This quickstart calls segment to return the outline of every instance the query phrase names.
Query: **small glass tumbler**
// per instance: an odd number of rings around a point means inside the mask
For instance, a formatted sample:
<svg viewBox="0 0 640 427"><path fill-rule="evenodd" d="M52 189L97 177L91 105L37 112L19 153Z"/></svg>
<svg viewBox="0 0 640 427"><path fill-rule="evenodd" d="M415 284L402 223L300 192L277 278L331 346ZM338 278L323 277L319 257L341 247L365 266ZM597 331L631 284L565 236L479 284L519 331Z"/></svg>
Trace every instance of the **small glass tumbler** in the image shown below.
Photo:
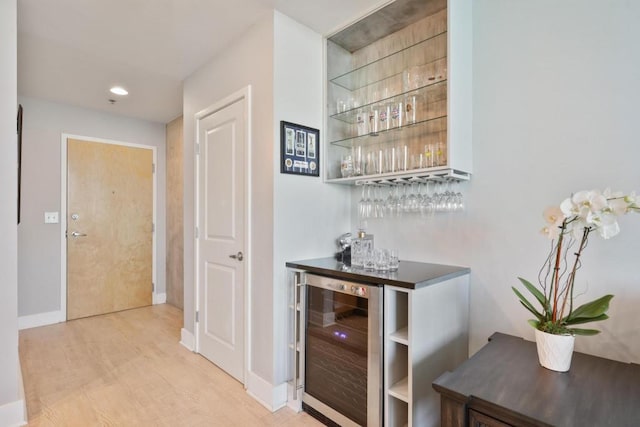
<svg viewBox="0 0 640 427"><path fill-rule="evenodd" d="M380 126L380 117L379 113L380 113L378 109L372 109L369 113L369 133L372 135L378 135L379 130Z"/></svg>
<svg viewBox="0 0 640 427"><path fill-rule="evenodd" d="M404 106L403 102L396 102L391 104L390 113L390 127L395 128L401 128L403 125L404 110Z"/></svg>
<svg viewBox="0 0 640 427"><path fill-rule="evenodd" d="M405 102L405 120L407 124L411 124L416 123L417 114L417 107L418 97L415 95L411 95L406 97Z"/></svg>
<svg viewBox="0 0 640 427"><path fill-rule="evenodd" d="M375 249L375 271L389 271L389 255L388 250L384 249Z"/></svg>
<svg viewBox="0 0 640 427"><path fill-rule="evenodd" d="M390 129L391 116L390 118L390 116L391 106L387 104L380 109L379 116L379 130L381 131L385 131Z"/></svg>
<svg viewBox="0 0 640 427"><path fill-rule="evenodd" d="M353 176L354 172L354 167L353 160L351 155L344 155L342 156L341 165L341 174L343 178L349 177Z"/></svg>
<svg viewBox="0 0 640 427"><path fill-rule="evenodd" d="M348 110L349 108L348 102L342 99L338 99L336 102L336 113L339 114L344 112Z"/></svg>
<svg viewBox="0 0 640 427"><path fill-rule="evenodd" d="M356 117L357 135L361 136L365 135L369 133L369 116L367 112L361 110L357 113Z"/></svg>
<svg viewBox="0 0 640 427"><path fill-rule="evenodd" d="M362 151L362 146L352 147L353 170L353 176L359 176L364 174L364 168L365 164Z"/></svg>
<svg viewBox="0 0 640 427"><path fill-rule="evenodd" d="M371 271L375 269L375 250L368 250L364 255L364 260L363 265L365 270L369 270Z"/></svg>
<svg viewBox="0 0 640 427"><path fill-rule="evenodd" d="M390 249L389 252L389 269L390 271L394 271L398 270L399 266L399 251L396 249Z"/></svg>

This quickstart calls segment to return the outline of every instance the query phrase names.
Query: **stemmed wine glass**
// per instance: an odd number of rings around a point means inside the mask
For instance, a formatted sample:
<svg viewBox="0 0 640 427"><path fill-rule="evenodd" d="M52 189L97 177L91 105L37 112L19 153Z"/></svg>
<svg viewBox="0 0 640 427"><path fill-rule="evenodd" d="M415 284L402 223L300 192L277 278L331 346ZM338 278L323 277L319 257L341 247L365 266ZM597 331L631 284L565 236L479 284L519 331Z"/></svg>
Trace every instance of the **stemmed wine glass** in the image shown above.
<svg viewBox="0 0 640 427"><path fill-rule="evenodd" d="M373 214L374 218L384 218L384 209L385 203L380 194L382 189L383 188L379 185L374 186L374 199L373 204L374 210Z"/></svg>
<svg viewBox="0 0 640 427"><path fill-rule="evenodd" d="M447 190L446 188L444 199L445 197L444 203L445 211L450 212L455 211L457 208L455 193L451 191L451 184L452 184L450 180L446 181L447 186Z"/></svg>
<svg viewBox="0 0 640 427"><path fill-rule="evenodd" d="M397 203L394 193L395 192L397 187L393 185L390 185L388 195L385 202L385 210L386 210L389 217L391 217L395 216Z"/></svg>
<svg viewBox="0 0 640 427"><path fill-rule="evenodd" d="M362 194L358 204L358 214L359 218L364 219L368 218L369 216L369 201L367 197L367 185L363 183L362 188Z"/></svg>
<svg viewBox="0 0 640 427"><path fill-rule="evenodd" d="M456 194L457 206L457 210L462 211L465 209L464 198L463 200L463 195L459 190Z"/></svg>
<svg viewBox="0 0 640 427"><path fill-rule="evenodd" d="M435 211L435 207L433 199L429 194L429 186L431 182L427 181L425 184L425 191L421 202L420 211L423 216L432 216Z"/></svg>
<svg viewBox="0 0 640 427"><path fill-rule="evenodd" d="M407 196L406 193L406 187L404 183L401 183L403 184L397 186L397 190L398 192L396 195L396 207L397 215L400 217L406 211L405 209ZM402 192L401 196L399 193ZM402 191L399 190L402 188Z"/></svg>

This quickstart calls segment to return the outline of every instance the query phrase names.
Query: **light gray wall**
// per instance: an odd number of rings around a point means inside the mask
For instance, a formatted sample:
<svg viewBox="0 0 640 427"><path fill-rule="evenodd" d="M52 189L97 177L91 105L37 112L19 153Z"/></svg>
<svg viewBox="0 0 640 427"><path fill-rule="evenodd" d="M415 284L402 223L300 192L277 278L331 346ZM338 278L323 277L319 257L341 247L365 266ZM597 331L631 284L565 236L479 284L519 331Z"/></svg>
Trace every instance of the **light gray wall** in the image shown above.
<svg viewBox="0 0 640 427"><path fill-rule="evenodd" d="M250 371L272 385L277 386L286 380L287 302L286 261L329 255L335 250L334 237L348 229L349 196L347 188L323 185L321 178L280 175L280 119L322 129L322 37L278 12L274 12L265 18L220 56L214 59L185 81L185 216L185 328L193 332L194 281L193 268L194 167L193 142L196 138L194 114L246 85L252 84L252 195L252 255L250 259L253 279L251 285L251 360Z"/></svg>
<svg viewBox="0 0 640 427"><path fill-rule="evenodd" d="M16 146L17 72L16 48L17 44L16 0L1 0L0 5L0 91L2 95L0 102L0 269L0 424L19 422L15 419L3 419L4 413L3 407L19 400L19 382L18 375L19 369L18 346L17 307L17 212L16 208L17 192L17 180L16 167L17 151Z"/></svg>
<svg viewBox="0 0 640 427"><path fill-rule="evenodd" d="M280 119L319 129L323 128L323 37L282 14L276 11L274 31L274 122L273 147L274 189L274 276L273 280L274 304L275 384L286 380L287 327L288 323L286 261L306 259L329 256L337 249L335 241L340 234L349 231L349 189L345 186L324 184L321 176L316 178L284 174L280 174ZM321 150L327 142L322 129L320 135ZM326 161L324 156L319 161Z"/></svg>
<svg viewBox="0 0 640 427"><path fill-rule="evenodd" d="M530 317L517 301L510 287L518 284L518 275L534 281L549 249L549 242L537 232L543 227L542 211L579 190L610 187L627 191L640 190L639 144L640 122L637 118L637 101L640 97L640 52L636 42L640 37L640 3L622 0L606 2L591 0L516 2L509 0L475 0L473 26L474 53L473 110L473 176L471 182L463 186L468 208L465 214L441 215L426 221L402 219L371 225L378 245L400 247L401 258L467 265L471 267L471 322L470 351L476 352L493 332L498 331L534 339L534 331L525 321ZM576 280L584 302L608 293L614 294L607 321L592 325L604 331L596 337L578 337L575 350L625 361L640 362L640 330L637 326L637 307L640 303L640 277L637 272L637 261L640 250L640 215L631 214L621 220L622 234L608 241L592 236ZM359 195L354 189L352 208L354 212Z"/></svg>
<svg viewBox="0 0 640 427"><path fill-rule="evenodd" d="M165 259L166 248L165 217L165 128L164 124L143 121L31 98L19 97L24 109L23 156L23 219L19 228L19 280L18 313L23 316L60 311L61 271L61 224L44 224L44 211L61 211L61 137L63 133L153 146L157 147L157 169L156 280L156 288L159 293L164 293L166 272Z"/></svg>
<svg viewBox="0 0 640 427"><path fill-rule="evenodd" d="M184 328L194 333L195 284L194 265L194 210L195 206L194 187L194 177L195 165L194 146L197 136L195 132L195 114L251 84L252 107L251 174L251 233L250 242L252 252L247 260L251 265L253 280L249 297L254 304L251 314L252 348L249 370L269 383L273 378L273 172L273 16L270 12L239 39L231 45L220 55L214 58L184 81L184 237Z"/></svg>

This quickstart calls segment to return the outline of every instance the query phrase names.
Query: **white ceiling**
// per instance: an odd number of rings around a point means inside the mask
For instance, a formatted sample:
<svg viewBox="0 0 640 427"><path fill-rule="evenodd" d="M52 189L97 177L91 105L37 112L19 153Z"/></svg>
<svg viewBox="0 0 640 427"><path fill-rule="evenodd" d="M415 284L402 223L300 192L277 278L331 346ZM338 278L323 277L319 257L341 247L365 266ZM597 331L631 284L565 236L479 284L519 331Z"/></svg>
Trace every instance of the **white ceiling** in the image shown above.
<svg viewBox="0 0 640 427"><path fill-rule="evenodd" d="M323 35L327 35L390 0L46 0L18 0L18 93L22 96L32 97L104 111L156 122L166 123L182 113L182 81L219 52L223 50L271 9L276 9ZM129 97L119 97L108 92L112 85L120 85L129 90ZM109 98L118 100L116 104L109 104Z"/></svg>

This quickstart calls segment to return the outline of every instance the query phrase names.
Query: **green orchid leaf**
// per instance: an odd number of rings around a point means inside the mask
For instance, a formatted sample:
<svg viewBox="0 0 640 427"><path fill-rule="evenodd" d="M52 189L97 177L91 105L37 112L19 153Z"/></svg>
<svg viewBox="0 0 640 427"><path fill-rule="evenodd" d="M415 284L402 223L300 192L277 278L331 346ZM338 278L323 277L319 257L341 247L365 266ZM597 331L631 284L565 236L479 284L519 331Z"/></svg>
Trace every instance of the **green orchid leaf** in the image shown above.
<svg viewBox="0 0 640 427"><path fill-rule="evenodd" d="M530 325L536 329L538 329L540 324L540 321L532 319L529 319L528 322Z"/></svg>
<svg viewBox="0 0 640 427"><path fill-rule="evenodd" d="M568 318L563 319L564 323L567 325L573 325L587 323L606 320L610 317L609 316L605 314L600 315L594 318L588 318L566 319Z"/></svg>
<svg viewBox="0 0 640 427"><path fill-rule="evenodd" d="M607 311L609 307L609 303L613 296L614 295L606 295L598 299L582 305L574 310L567 317L568 322L574 321L575 319L586 318L591 319L599 317Z"/></svg>
<svg viewBox="0 0 640 427"><path fill-rule="evenodd" d="M569 329L569 332L575 335L590 336L600 333L600 330L588 329L570 328L572 329Z"/></svg>
<svg viewBox="0 0 640 427"><path fill-rule="evenodd" d="M512 287L512 289L519 299L521 304L528 310L537 318L540 320L543 320L543 315L539 313L527 299L514 287Z"/></svg>
<svg viewBox="0 0 640 427"><path fill-rule="evenodd" d="M539 289L538 289L528 281L527 280L520 277L518 278L521 282L536 298L543 308L543 309L548 311L547 308L547 302L546 298Z"/></svg>
<svg viewBox="0 0 640 427"><path fill-rule="evenodd" d="M525 305L525 303L521 301L519 301L523 306L524 307L535 316L537 317L539 316L539 312L538 314L535 309L530 308L530 306ZM543 320L541 317L539 317L540 321Z"/></svg>

